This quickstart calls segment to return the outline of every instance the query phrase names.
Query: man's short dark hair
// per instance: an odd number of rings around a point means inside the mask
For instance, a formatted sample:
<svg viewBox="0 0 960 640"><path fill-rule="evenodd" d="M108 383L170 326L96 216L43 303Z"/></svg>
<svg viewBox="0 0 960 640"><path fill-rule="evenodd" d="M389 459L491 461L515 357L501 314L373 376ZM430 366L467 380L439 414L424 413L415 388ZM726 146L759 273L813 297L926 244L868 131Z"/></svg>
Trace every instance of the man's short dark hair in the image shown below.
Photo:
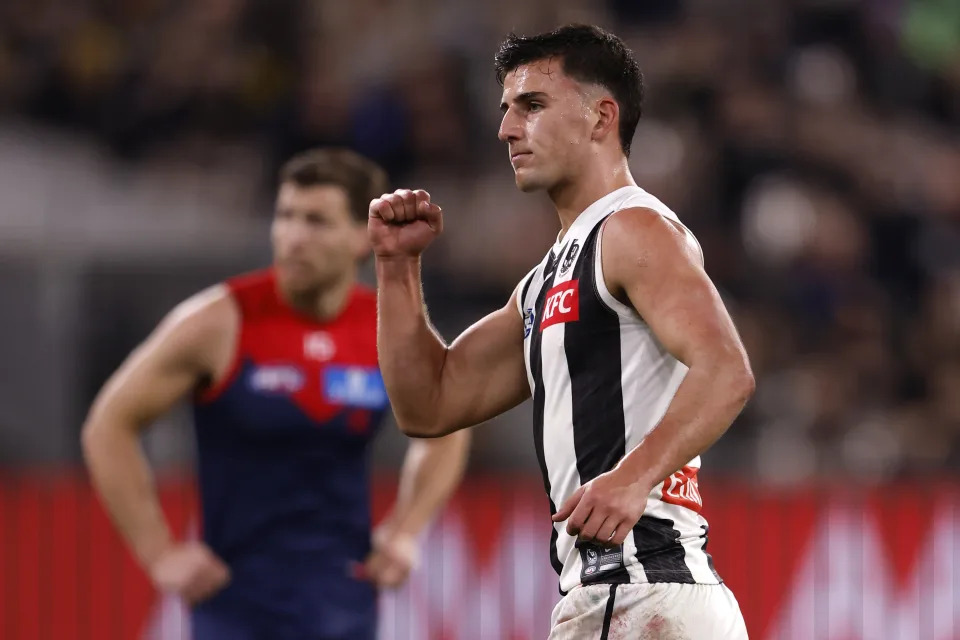
<svg viewBox="0 0 960 640"><path fill-rule="evenodd" d="M341 186L347 194L351 214L356 221L361 222L366 221L370 201L386 192L388 188L388 178L386 172L375 162L349 149L320 148L305 151L288 160L280 170L280 184L291 183L303 188L325 185Z"/></svg>
<svg viewBox="0 0 960 640"><path fill-rule="evenodd" d="M643 94L643 76L638 64L630 51L620 38L596 26L574 24L561 27L553 31L532 36L509 35L500 46L495 58L495 65L498 82L502 85L507 74L522 65L556 56L562 61L564 73L578 82L597 84L610 91L620 108L619 136L624 153L629 156L633 137L640 117Z"/></svg>

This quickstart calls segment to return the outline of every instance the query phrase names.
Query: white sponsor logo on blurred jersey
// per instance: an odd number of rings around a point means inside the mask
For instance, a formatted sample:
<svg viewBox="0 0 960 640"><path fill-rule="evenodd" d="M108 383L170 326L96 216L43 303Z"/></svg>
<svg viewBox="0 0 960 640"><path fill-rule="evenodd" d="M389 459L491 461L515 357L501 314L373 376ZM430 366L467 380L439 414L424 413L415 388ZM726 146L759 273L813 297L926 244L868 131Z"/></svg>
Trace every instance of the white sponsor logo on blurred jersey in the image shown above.
<svg viewBox="0 0 960 640"><path fill-rule="evenodd" d="M305 379L303 373L296 367L292 365L264 365L256 368L252 373L249 380L250 386L255 392L273 394L292 394L303 388Z"/></svg>

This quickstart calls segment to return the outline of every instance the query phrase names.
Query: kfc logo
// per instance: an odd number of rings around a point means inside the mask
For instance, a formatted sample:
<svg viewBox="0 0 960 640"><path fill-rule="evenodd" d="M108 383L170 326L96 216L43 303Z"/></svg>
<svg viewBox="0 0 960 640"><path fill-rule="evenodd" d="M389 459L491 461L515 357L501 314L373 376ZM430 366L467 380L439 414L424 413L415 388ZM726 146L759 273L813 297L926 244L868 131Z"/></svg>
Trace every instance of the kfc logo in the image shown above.
<svg viewBox="0 0 960 640"><path fill-rule="evenodd" d="M579 320L579 289L577 280L572 280L555 286L548 292L545 302L540 327L541 331L552 325Z"/></svg>

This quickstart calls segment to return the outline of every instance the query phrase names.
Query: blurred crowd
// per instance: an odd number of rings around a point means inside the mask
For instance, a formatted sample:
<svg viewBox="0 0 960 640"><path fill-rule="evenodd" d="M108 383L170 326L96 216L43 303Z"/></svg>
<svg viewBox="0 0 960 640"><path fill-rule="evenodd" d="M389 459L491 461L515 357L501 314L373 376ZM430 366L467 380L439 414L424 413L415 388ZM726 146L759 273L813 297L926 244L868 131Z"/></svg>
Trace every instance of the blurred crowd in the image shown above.
<svg viewBox="0 0 960 640"><path fill-rule="evenodd" d="M214 171L239 153L259 159L232 179L263 184L245 215L268 215L275 168L296 150L319 144L347 145L383 163L397 185L426 187L449 213L445 240L427 256L428 294L442 326L455 330L484 308L503 303L514 285L551 242L558 226L545 199L516 192L505 151L496 139L499 93L491 65L496 44L509 31L531 32L574 21L600 23L628 41L645 73L648 98L630 160L638 182L677 211L703 243L707 269L729 305L748 348L759 383L757 395L742 418L710 456L709 466L777 483L836 476L878 479L960 468L960 4L952 0L659 0L555 1L461 0L6 0L0 4L0 118L23 118L78 135L132 170L170 163Z"/></svg>

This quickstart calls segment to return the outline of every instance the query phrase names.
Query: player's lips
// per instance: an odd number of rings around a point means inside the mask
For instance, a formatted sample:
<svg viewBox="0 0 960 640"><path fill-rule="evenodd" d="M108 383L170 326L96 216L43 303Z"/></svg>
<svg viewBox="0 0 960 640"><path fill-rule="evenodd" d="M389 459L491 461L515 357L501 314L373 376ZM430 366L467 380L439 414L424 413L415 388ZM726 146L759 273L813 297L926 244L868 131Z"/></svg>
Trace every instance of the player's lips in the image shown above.
<svg viewBox="0 0 960 640"><path fill-rule="evenodd" d="M303 260L291 259L285 259L277 263L277 265L281 270L290 271L304 271L309 270L311 266L309 262Z"/></svg>
<svg viewBox="0 0 960 640"><path fill-rule="evenodd" d="M522 160L530 156L532 156L532 152L512 152L510 157L511 163L515 165L517 162Z"/></svg>

